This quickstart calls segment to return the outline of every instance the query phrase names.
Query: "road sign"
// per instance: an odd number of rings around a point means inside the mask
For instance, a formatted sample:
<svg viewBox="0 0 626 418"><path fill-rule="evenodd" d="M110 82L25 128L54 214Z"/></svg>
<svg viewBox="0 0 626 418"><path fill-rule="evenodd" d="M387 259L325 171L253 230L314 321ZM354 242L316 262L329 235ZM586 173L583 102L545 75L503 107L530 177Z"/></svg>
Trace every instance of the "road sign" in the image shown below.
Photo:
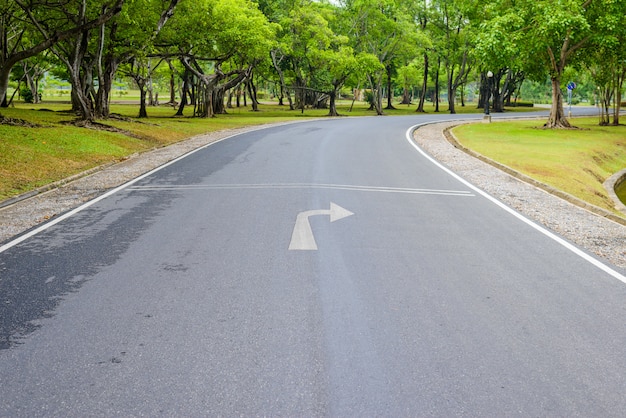
<svg viewBox="0 0 626 418"><path fill-rule="evenodd" d="M570 91L575 89L576 87L576 83L570 81L567 85L567 89L570 90Z"/></svg>

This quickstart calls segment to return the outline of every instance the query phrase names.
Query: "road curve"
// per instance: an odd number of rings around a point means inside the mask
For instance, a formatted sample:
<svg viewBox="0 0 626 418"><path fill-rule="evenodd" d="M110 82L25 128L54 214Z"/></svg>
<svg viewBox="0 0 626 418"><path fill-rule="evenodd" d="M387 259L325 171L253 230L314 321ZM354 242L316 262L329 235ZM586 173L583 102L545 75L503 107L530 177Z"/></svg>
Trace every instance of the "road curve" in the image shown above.
<svg viewBox="0 0 626 418"><path fill-rule="evenodd" d="M283 416L621 416L626 408L626 329L624 317L625 284L615 277L624 273L554 239L419 154L405 137L408 127L428 120L424 116L327 120L263 129L216 143L123 187L0 253L0 416L203 416L264 415ZM297 225L305 223L316 246L291 246Z"/></svg>

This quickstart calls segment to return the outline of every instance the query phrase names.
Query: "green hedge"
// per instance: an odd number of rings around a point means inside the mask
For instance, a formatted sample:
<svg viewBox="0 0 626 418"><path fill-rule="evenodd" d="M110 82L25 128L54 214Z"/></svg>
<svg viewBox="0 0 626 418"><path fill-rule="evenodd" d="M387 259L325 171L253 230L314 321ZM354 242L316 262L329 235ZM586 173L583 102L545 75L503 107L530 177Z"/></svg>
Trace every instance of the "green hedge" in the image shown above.
<svg viewBox="0 0 626 418"><path fill-rule="evenodd" d="M511 107L534 107L534 104L531 102L518 101L516 102L511 102Z"/></svg>

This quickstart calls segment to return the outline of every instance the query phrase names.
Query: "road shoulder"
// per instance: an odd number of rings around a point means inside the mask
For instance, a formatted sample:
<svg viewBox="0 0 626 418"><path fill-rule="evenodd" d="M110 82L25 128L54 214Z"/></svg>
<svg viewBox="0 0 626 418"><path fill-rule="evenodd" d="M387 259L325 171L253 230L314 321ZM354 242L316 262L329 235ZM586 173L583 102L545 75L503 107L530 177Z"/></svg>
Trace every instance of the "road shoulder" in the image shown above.
<svg viewBox="0 0 626 418"><path fill-rule="evenodd" d="M458 122L446 122L422 126L414 132L414 139L418 145L436 159L465 179L522 214L599 257L603 258L619 268L626 269L626 226L601 214L604 212L578 206L563 198L548 192L548 188L543 188L538 185L523 181L525 176L505 171L489 163L483 158L478 158L454 146L445 136L445 130L460 123Z"/></svg>

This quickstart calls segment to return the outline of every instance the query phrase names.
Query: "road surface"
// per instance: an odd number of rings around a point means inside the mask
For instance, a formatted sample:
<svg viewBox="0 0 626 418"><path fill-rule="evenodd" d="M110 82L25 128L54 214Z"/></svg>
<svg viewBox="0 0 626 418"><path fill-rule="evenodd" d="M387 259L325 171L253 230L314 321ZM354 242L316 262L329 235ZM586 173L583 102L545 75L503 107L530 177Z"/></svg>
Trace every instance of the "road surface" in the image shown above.
<svg viewBox="0 0 626 418"><path fill-rule="evenodd" d="M626 288L623 274L542 231L436 165L407 141L407 129L435 116L325 120L268 128L226 139L137 180L0 252L0 416L623 416L626 406Z"/></svg>

